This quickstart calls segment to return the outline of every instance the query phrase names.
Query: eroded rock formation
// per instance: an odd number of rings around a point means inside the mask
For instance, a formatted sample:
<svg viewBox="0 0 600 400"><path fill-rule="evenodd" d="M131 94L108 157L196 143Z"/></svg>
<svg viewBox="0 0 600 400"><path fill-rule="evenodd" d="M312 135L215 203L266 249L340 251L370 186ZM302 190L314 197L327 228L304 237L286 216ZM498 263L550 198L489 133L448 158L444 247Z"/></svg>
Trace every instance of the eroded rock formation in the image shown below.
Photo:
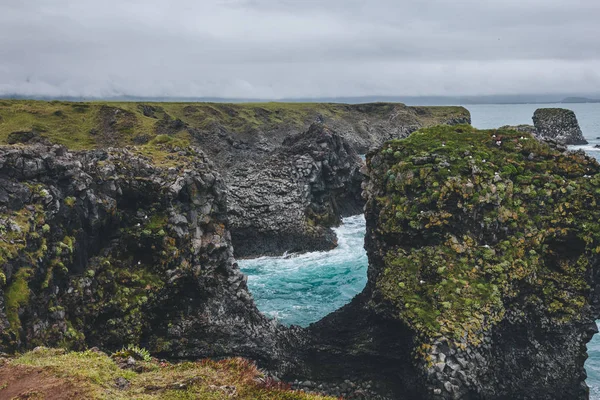
<svg viewBox="0 0 600 400"><path fill-rule="evenodd" d="M349 304L306 329L282 327L259 314L233 259L227 216L226 186L201 151L191 148L155 147L71 153L60 146L0 147L0 351L31 348L40 345L80 348L96 345L108 350L135 343L170 359L233 356L247 356L287 380L301 380L320 391L334 384L337 392L370 399L449 399L556 398L585 399L585 346L596 330L594 320L600 316L598 264L600 251L600 164L581 153L562 153L527 134L508 130L478 131L468 126L426 128L403 140L392 141L369 155L365 186L367 227L366 246L370 261L367 288ZM325 149L345 143L320 125L303 137L289 140L290 158L302 152L321 162L321 175L337 165ZM313 207L326 210L333 203L324 195Z"/></svg>
<svg viewBox="0 0 600 400"><path fill-rule="evenodd" d="M356 152L344 139L324 125L316 123L305 133L290 137L284 141L282 148L264 161L255 163L250 161L228 171L229 201L229 214L236 256L241 257L282 254L286 251L295 252L325 250L335 247L337 240L331 227L339 225L342 217L361 213L364 203L360 195L362 178L359 170L363 162Z"/></svg>
<svg viewBox="0 0 600 400"><path fill-rule="evenodd" d="M240 273L234 261L227 221L226 186L202 152L193 148L183 149L155 148L151 159L135 150L114 149L72 153L60 146L0 147L0 351L19 350L41 345L80 348L91 346L114 349L130 344L140 344L158 355L167 355L171 358L195 358L209 356L245 355L268 364L271 358L281 358L282 328L268 320L257 311L246 286L246 277Z"/></svg>
<svg viewBox="0 0 600 400"><path fill-rule="evenodd" d="M577 145L588 144L583 135L578 123L575 113L571 110L558 108L541 108L536 110L533 116L534 125L538 136L543 139L551 139L567 145Z"/></svg>
<svg viewBox="0 0 600 400"><path fill-rule="evenodd" d="M561 153L527 135L508 130L477 131L468 126L423 129L404 140L390 142L368 156L369 172L365 185L367 229L366 244L370 261L367 288L348 305L308 328L313 338L306 357L304 374L310 378L329 380L368 378L378 382L378 392L387 398L434 399L490 399L513 398L548 399L587 399L584 367L586 344L596 331L595 321L600 315L598 285L600 230L598 204L600 197L600 165L582 153Z"/></svg>

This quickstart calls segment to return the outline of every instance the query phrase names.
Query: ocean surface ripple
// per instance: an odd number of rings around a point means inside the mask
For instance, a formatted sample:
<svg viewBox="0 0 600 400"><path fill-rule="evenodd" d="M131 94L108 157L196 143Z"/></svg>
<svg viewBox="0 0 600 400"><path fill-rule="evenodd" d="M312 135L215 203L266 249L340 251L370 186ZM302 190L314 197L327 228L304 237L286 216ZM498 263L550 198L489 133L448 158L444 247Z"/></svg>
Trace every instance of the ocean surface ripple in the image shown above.
<svg viewBox="0 0 600 400"><path fill-rule="evenodd" d="M335 229L338 239L338 247L330 251L288 255L280 257L265 257L239 261L240 268L248 277L248 286L260 310L267 315L277 319L285 325L299 325L305 327L346 304L363 289L366 283L367 257L364 248L365 220L363 215L344 218L342 225Z"/></svg>

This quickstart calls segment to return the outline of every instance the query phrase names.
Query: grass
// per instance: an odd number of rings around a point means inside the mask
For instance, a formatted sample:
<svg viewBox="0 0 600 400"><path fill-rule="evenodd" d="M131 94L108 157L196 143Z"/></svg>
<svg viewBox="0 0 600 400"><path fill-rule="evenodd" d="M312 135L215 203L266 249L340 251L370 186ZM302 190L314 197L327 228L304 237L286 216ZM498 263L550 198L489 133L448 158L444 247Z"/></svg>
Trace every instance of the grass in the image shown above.
<svg viewBox="0 0 600 400"><path fill-rule="evenodd" d="M369 156L368 161L372 169L371 182L375 196L369 205L376 210L378 235L384 247L383 269L377 277L378 288L397 309L398 316L417 332L425 343L441 338L456 342L458 346L480 344L485 332L501 321L508 310L523 303L555 324L569 323L580 318L589 297L590 288L586 279L600 251L600 165L581 153L561 154L526 134L509 130L480 130L464 125L455 127L443 126L423 129L402 140L388 142L379 152Z"/></svg>
<svg viewBox="0 0 600 400"><path fill-rule="evenodd" d="M219 361L204 360L199 362L189 362L173 364L153 360L148 362L138 360L139 372L120 368L114 359L103 353L91 351L77 352L67 352L57 349L39 348L10 361L3 368L14 366L25 366L39 369L55 377L76 383L78 388L87 388L88 399L109 399L113 400L130 399L146 400L157 399L195 399L218 400L231 398L253 400L330 400L334 398L302 393L287 389L284 385L276 384L257 369L254 364L241 358L227 359ZM120 378L127 380L129 386L123 389L116 388L116 380Z"/></svg>
<svg viewBox="0 0 600 400"><path fill-rule="evenodd" d="M6 290L4 294L5 298L5 307L8 321L13 332L18 333L21 328L21 324L18 313L20 308L28 303L30 294L30 291L28 281L32 274L32 269L28 268L23 268L18 270L11 285Z"/></svg>
<svg viewBox="0 0 600 400"><path fill-rule="evenodd" d="M191 141L190 130L200 135L221 128L233 134L253 134L260 131L267 133L280 129L302 131L319 116L329 119L356 122L370 118L388 119L393 118L405 118L412 124L417 123L421 126L429 126L445 122L450 119L467 116L469 111L461 107L407 107L401 104L387 103L377 103L358 105L351 105L328 103L250 103L236 104L214 103L149 103L127 102L95 102L81 103L58 101L10 100L0 100L0 143L8 143L10 134L14 132L27 132L34 131L42 137L75 150L112 146L117 147L139 144L138 139L143 137L147 140L157 139L157 136L166 134L185 142Z"/></svg>

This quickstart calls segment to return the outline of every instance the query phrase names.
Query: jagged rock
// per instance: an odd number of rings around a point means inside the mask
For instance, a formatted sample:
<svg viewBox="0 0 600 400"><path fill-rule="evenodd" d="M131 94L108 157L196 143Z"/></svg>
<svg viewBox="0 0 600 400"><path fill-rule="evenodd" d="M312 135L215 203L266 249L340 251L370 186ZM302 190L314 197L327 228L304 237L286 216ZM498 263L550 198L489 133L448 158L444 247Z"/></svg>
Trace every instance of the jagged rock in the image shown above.
<svg viewBox="0 0 600 400"><path fill-rule="evenodd" d="M367 232L365 240L369 258L368 282L365 290L348 305L309 327L310 340L304 346L303 369L294 378L319 382L335 382L342 376L353 381L358 377L375 381L378 394L387 398L436 399L492 399L515 398L546 399L586 399L588 395L585 379L586 344L597 330L595 321L600 316L599 281L600 217L600 165L582 152L560 152L528 135L504 130L500 141L496 131L479 131L464 126L456 128L440 127L423 130L405 140L388 142L383 148L368 155L368 177L365 183ZM445 160L451 165L446 169L437 166ZM422 164L420 158L428 157L430 162Z"/></svg>
<svg viewBox="0 0 600 400"><path fill-rule="evenodd" d="M129 344L143 345L155 354L178 358L243 355L266 363L288 352L279 348L278 341L286 337L283 328L268 320L258 312L248 292L245 279L234 262L227 219L226 186L202 152L193 148L164 152L171 163L163 166L132 149L110 149L106 151L70 152L62 147L33 146L29 147L0 147L0 244L0 351L28 349L39 345L78 348L97 346L106 350L118 349Z"/></svg>
<svg viewBox="0 0 600 400"><path fill-rule="evenodd" d="M363 161L348 143L325 125L313 124L306 133L290 137L284 141L282 149L262 163L249 163L229 171L227 176L229 195L228 205L235 253L237 257L266 255L280 255L287 251L295 252L332 249L336 244L336 236L330 228L339 224L342 217L362 213L363 201L360 196L362 176L359 171Z"/></svg>
<svg viewBox="0 0 600 400"><path fill-rule="evenodd" d="M571 110L558 108L542 108L536 110L533 116L533 120L538 136L544 139L553 139L567 145L577 145L588 144L583 135L578 123L575 113Z"/></svg>

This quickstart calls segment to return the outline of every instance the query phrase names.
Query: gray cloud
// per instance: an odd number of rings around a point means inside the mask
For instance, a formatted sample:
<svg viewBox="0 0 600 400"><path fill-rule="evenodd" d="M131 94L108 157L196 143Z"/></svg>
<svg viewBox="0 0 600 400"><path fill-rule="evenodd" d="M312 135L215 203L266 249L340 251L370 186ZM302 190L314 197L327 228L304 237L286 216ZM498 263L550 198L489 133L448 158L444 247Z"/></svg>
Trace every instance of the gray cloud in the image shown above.
<svg viewBox="0 0 600 400"><path fill-rule="evenodd" d="M132 0L79 1L57 0L4 0L0 6L0 94L96 96L116 95L249 97L260 98L379 95L458 95L515 93L600 92L600 47L596 42L600 32L600 3L596 0L217 0L174 0L167 2Z"/></svg>

